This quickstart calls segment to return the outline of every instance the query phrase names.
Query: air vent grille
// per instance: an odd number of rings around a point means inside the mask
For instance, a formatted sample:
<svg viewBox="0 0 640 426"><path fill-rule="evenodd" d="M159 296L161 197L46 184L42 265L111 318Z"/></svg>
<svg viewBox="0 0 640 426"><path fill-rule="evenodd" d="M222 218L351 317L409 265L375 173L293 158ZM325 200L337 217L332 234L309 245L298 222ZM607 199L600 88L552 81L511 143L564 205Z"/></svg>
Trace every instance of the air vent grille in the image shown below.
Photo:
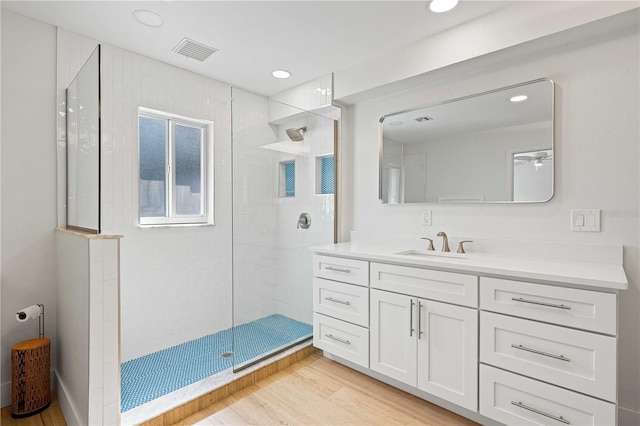
<svg viewBox="0 0 640 426"><path fill-rule="evenodd" d="M183 40L174 47L173 51L182 55L201 61L205 60L211 55L219 50L195 41L188 38L183 38Z"/></svg>
<svg viewBox="0 0 640 426"><path fill-rule="evenodd" d="M427 116L423 116L421 117L415 118L415 121L422 122L431 121L434 119L432 118Z"/></svg>

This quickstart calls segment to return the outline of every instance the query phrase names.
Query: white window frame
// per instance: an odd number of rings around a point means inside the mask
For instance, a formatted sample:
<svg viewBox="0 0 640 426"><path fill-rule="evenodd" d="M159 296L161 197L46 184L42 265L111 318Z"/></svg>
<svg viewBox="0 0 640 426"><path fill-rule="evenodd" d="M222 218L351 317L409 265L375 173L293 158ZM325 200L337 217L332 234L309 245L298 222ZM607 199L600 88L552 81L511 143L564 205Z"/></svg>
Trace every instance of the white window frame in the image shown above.
<svg viewBox="0 0 640 426"><path fill-rule="evenodd" d="M138 107L138 192L140 188L140 151L139 118L142 116L166 121L166 137L165 141L166 159L165 170L167 174L165 199L166 217L146 217L140 216L140 209L138 200L139 227L176 226L199 225L214 225L214 165L213 122L206 120L195 119L142 107ZM201 159L201 188L203 213L198 215L178 215L176 211L175 188L176 184L174 171L175 167L175 152L174 129L176 124L189 127L202 128Z"/></svg>

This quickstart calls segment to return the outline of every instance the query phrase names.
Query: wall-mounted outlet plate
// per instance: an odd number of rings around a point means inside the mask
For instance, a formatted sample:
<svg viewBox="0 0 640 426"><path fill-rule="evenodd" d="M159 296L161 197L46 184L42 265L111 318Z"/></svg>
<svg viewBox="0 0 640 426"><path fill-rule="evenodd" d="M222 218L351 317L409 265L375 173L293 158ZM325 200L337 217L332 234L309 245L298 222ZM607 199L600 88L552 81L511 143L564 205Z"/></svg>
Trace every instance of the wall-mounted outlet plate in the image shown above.
<svg viewBox="0 0 640 426"><path fill-rule="evenodd" d="M588 232L600 232L600 209L575 209L571 211L571 231Z"/></svg>
<svg viewBox="0 0 640 426"><path fill-rule="evenodd" d="M431 226L432 224L432 211L430 210L423 210L421 214L421 224L424 226Z"/></svg>

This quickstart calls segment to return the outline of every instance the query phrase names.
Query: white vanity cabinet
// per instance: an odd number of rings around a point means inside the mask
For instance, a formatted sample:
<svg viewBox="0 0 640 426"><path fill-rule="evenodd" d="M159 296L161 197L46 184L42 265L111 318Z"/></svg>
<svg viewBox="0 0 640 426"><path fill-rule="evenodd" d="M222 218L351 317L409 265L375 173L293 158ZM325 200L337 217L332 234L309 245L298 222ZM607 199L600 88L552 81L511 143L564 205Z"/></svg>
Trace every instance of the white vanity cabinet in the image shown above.
<svg viewBox="0 0 640 426"><path fill-rule="evenodd" d="M372 289L371 293L370 354L370 369L473 411L477 410L477 386L478 370L477 355L478 323L477 310L445 303L432 301L407 295Z"/></svg>
<svg viewBox="0 0 640 426"><path fill-rule="evenodd" d="M382 254L381 249L345 243L320 248L314 259L314 345L334 359L421 397L435 402L481 423L497 422L512 425L615 425L617 420L618 291L628 287L621 265L595 264L576 263L474 256L462 261L456 259L424 262Z"/></svg>
<svg viewBox="0 0 640 426"><path fill-rule="evenodd" d="M480 413L495 420L509 424L554 424L611 425L616 424L617 377L616 294L483 277L481 282L480 351L481 371L480 378Z"/></svg>
<svg viewBox="0 0 640 426"><path fill-rule="evenodd" d="M313 320L313 342L316 347L334 354L363 367L369 367L369 262L366 261L315 255L313 259L314 265L313 291L314 297L313 305L314 309Z"/></svg>

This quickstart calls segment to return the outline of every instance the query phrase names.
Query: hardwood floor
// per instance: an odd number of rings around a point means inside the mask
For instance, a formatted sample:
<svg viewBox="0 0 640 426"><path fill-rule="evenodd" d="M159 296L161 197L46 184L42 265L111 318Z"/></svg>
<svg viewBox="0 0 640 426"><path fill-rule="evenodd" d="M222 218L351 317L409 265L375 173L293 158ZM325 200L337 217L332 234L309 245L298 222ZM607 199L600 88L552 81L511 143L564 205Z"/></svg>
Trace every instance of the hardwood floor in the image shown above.
<svg viewBox="0 0 640 426"><path fill-rule="evenodd" d="M309 425L475 425L476 423L327 359L315 354L284 370L252 385L175 424L178 425L270 425L274 424Z"/></svg>
<svg viewBox="0 0 640 426"><path fill-rule="evenodd" d="M18 419L14 419L11 415L11 406L4 407L1 411L1 419L0 424L3 426L66 426L66 422L54 393L51 397L51 404L47 409L40 413L26 418Z"/></svg>
<svg viewBox="0 0 640 426"><path fill-rule="evenodd" d="M475 425L476 423L327 359L318 354L314 354L281 371L254 384L175 424L178 425L268 425L280 424L296 425ZM56 398L52 394L52 403L48 409L37 415L22 419L11 418L11 406L2 409L0 425L5 426L67 426Z"/></svg>

